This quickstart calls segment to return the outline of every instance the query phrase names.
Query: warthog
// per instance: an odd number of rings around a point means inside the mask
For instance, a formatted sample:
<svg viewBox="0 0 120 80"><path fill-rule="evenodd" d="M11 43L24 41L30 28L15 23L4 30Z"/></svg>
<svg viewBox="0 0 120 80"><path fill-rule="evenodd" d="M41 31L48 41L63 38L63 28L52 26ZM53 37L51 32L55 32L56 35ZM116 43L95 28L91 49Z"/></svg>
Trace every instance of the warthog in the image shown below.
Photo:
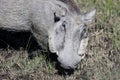
<svg viewBox="0 0 120 80"><path fill-rule="evenodd" d="M62 67L68 69L72 69L76 68L76 65L83 59L87 44L88 40L87 36L87 32L85 24L92 21L95 14L95 10L92 11L88 13L81 15L78 7L73 0L0 0L0 28L3 29L17 31L31 31L39 44L44 48L47 49L47 46L49 46L49 50L53 53L56 53L58 56L58 60L61 64Z"/></svg>

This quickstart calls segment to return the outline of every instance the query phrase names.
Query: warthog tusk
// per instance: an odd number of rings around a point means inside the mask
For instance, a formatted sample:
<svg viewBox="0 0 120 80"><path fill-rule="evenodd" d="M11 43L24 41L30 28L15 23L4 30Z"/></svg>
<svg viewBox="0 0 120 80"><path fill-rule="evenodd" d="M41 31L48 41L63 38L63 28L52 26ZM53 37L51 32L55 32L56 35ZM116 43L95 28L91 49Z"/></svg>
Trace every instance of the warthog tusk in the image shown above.
<svg viewBox="0 0 120 80"><path fill-rule="evenodd" d="M58 51L57 50L56 54L59 55Z"/></svg>

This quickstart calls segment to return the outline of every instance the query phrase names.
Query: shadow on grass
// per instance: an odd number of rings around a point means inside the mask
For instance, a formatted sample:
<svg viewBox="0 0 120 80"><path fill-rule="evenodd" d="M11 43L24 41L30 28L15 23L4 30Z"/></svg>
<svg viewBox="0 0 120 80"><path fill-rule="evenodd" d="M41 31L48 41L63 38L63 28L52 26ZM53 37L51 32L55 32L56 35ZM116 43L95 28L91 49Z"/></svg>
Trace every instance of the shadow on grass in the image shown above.
<svg viewBox="0 0 120 80"><path fill-rule="evenodd" d="M0 49L5 49L9 47L9 48L15 50L13 49L17 50L21 50L19 49L22 48L22 50L27 50L29 54L28 58L29 57L31 59L32 59L36 56L38 56L42 55L37 53L37 55L31 52L36 51L40 49L41 50L42 48L37 44L36 40L32 37L30 32L16 32L12 31L0 30ZM60 64L57 59L58 56L56 54L52 53L50 55L50 51L46 51L48 52L44 52L44 54L41 54L46 56L46 62L49 62L54 63L55 61L56 65L55 63L55 68L56 68L58 72L56 74L66 77L64 76L68 75L72 75L74 72L74 70L70 69L66 70L68 69L62 69L64 68L60 67Z"/></svg>
<svg viewBox="0 0 120 80"><path fill-rule="evenodd" d="M30 32L20 32L8 31L0 29L0 49L3 49L8 48L8 47L13 49L18 50L22 48L24 51L25 49L29 51L30 50L33 48L34 48L39 45L37 43L35 40L36 39L33 39Z"/></svg>
<svg viewBox="0 0 120 80"><path fill-rule="evenodd" d="M65 69L60 66L60 64L57 59L59 57L54 53L50 53L49 51L47 52L43 52L45 53L37 52L37 54L35 54L31 52L30 53L29 58L32 59L36 57L34 56L39 56L43 55L46 56L46 63L49 63L47 64L51 63L55 63L55 68L57 71L56 75L57 74L61 76L65 76L64 77L69 75L69 76L73 74L75 70L71 69ZM42 54L38 54L40 53L41 53Z"/></svg>

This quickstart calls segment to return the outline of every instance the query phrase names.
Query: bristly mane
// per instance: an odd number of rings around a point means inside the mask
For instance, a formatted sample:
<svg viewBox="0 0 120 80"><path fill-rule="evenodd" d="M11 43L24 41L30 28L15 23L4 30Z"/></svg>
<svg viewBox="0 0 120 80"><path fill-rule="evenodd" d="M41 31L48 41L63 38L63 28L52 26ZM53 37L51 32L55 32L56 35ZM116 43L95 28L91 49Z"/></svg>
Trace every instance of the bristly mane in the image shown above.
<svg viewBox="0 0 120 80"><path fill-rule="evenodd" d="M80 10L78 6L74 1L75 0L59 0L61 1L68 5L70 10L75 12L80 13Z"/></svg>

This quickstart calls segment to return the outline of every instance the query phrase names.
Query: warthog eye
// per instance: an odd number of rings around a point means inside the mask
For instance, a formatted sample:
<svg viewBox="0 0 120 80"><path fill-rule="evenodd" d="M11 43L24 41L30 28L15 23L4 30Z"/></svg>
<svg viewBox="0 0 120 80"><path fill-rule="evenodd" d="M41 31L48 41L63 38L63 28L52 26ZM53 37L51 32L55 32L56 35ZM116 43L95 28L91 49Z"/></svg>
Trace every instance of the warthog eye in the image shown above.
<svg viewBox="0 0 120 80"><path fill-rule="evenodd" d="M81 34L82 39L83 38L87 38L88 35L86 27L84 25L84 28Z"/></svg>
<svg viewBox="0 0 120 80"><path fill-rule="evenodd" d="M60 21L60 17L57 17L55 13L54 14L54 22L56 22Z"/></svg>
<svg viewBox="0 0 120 80"><path fill-rule="evenodd" d="M66 26L67 22L65 20L62 24L62 31L63 29L66 33Z"/></svg>

